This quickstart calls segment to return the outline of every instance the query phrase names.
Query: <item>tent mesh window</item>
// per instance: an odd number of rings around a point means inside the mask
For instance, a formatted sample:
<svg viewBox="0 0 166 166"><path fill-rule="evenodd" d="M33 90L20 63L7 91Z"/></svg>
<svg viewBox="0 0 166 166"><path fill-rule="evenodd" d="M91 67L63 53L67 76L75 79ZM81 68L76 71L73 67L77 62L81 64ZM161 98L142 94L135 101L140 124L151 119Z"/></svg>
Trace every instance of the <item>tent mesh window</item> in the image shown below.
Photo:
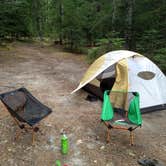
<svg viewBox="0 0 166 166"><path fill-rule="evenodd" d="M150 71L144 71L140 72L136 75L145 80L150 80L154 78L155 77L155 73L154 73Z"/></svg>

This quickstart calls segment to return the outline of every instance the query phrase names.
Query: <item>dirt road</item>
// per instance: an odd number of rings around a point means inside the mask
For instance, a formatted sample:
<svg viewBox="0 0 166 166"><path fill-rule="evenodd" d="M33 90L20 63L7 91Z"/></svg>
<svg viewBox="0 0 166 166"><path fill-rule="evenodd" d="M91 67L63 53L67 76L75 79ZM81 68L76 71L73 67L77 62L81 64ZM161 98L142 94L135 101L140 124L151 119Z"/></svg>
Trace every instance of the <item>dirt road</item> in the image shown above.
<svg viewBox="0 0 166 166"><path fill-rule="evenodd" d="M166 117L166 111L156 112L149 114L143 115L143 127L135 131L135 144L132 148L129 144L129 132L113 131L110 145L105 143L105 127L100 121L101 101L89 102L85 100L87 94L82 91L70 96L70 92L75 88L84 72L88 67L83 56L64 52L57 48L49 46L42 46L38 44L16 43L12 43L10 50L4 49L0 50L0 93L24 86L35 96L42 102L52 108L53 113L43 121L42 121L40 126L43 132L42 136L39 132L36 136L36 142L34 146L31 145L31 134L25 132L18 141L13 140L15 132L17 129L8 113L0 106L0 166L54 166L56 159L59 159L70 166L137 166L137 160L140 158L153 158L159 160L164 163L166 163L166 127L165 121ZM66 132L70 142L70 150L68 156L62 156L60 152L60 133L63 128Z"/></svg>

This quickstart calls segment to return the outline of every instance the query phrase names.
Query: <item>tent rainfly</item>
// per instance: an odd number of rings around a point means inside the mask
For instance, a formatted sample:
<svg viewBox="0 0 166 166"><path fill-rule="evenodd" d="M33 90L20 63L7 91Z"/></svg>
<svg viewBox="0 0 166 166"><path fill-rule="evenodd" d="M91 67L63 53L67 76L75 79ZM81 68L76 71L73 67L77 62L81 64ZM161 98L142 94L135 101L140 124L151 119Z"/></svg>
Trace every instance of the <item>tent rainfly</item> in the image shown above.
<svg viewBox="0 0 166 166"><path fill-rule="evenodd" d="M166 109L166 77L158 67L150 60L146 57L138 53L132 51L122 50L112 51L105 54L100 57L96 60L94 62L88 69L80 82L79 86L71 93L73 93L77 91L82 88L91 93L101 98L102 100L103 92L104 90L119 91L139 92L140 96L140 107L142 113L147 112L158 110Z"/></svg>

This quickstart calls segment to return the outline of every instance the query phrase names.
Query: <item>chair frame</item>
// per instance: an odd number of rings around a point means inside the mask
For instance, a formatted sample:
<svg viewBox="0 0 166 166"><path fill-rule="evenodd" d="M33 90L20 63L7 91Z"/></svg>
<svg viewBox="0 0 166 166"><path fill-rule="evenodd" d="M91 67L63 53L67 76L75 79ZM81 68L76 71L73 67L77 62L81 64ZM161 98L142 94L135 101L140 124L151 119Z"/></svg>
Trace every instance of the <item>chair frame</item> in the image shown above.
<svg viewBox="0 0 166 166"><path fill-rule="evenodd" d="M134 135L133 131L137 128L142 126L131 127L127 127L115 126L111 125L108 121L103 121L106 127L107 127L106 136L106 142L109 143L110 143L111 137L111 129L116 129L120 130L129 131L130 133L130 145L133 146L134 144Z"/></svg>
<svg viewBox="0 0 166 166"><path fill-rule="evenodd" d="M111 138L111 129L116 129L120 130L129 131L130 133L130 144L131 146L134 145L134 133L133 131L139 127L141 127L141 124L136 125L136 124L129 123L129 121L127 119L128 119L128 111L125 110L125 109L122 109L124 112L123 111L124 117L121 117L125 119L124 120L126 119L125 124L126 122L127 126L125 125L120 125L122 124L117 125L113 125L115 124L110 122L112 121L107 120L109 121L105 120L105 121L101 119L102 123L103 121L106 127L107 127L106 136L106 142L109 143ZM114 113L116 113L120 115L120 114L113 109ZM112 91L115 92L121 93L120 91ZM134 93L133 91L132 93Z"/></svg>
<svg viewBox="0 0 166 166"><path fill-rule="evenodd" d="M26 123L21 123L23 122L20 123L17 119L13 117L15 124L17 124L21 130L18 130L16 131L15 140L18 140L20 136L20 135L24 129L25 132L29 132L30 131L32 135L32 145L34 145L35 141L35 132L36 134L39 130L40 132L39 127L35 126L30 126Z"/></svg>
<svg viewBox="0 0 166 166"><path fill-rule="evenodd" d="M52 110L43 104L39 101L33 96L32 95L28 90L23 87L21 88L20 88L16 90L10 92L6 92L9 93L18 91L22 91L28 94L30 98L34 101L39 104L41 104L47 109L49 109L49 113L46 115L39 121L33 124L28 123L28 122L21 117L15 112L10 108L2 101L2 97L0 95L0 100L1 104L5 111L9 112L9 113L14 121L14 123L22 130L16 131L15 138L15 140L19 138L20 134L24 131L27 132L31 132L32 136L32 145L34 144L35 140L35 135L37 132L41 132L39 133L43 134L39 128L40 121L46 118L52 111ZM1 95L3 95L2 93Z"/></svg>
<svg viewBox="0 0 166 166"><path fill-rule="evenodd" d="M32 145L34 145L35 141L35 133L40 132L42 135L42 133L39 128L39 124L32 126L31 127L28 123L24 122L21 122L14 116L10 113L3 102L1 102L5 111L8 111L12 118L14 122L21 130L17 130L14 137L14 140L18 140L20 136L20 135L23 131L24 130L25 132L29 132L30 131L32 135Z"/></svg>

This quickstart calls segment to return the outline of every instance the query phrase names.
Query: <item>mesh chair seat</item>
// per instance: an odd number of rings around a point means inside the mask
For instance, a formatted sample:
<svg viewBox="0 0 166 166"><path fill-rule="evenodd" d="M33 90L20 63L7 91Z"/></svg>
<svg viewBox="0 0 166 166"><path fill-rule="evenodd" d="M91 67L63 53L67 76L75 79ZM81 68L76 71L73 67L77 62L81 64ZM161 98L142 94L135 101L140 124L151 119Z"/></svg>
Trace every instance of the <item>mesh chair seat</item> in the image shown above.
<svg viewBox="0 0 166 166"><path fill-rule="evenodd" d="M0 93L0 98L12 116L13 116L17 119L22 122L24 122L32 126L36 124L52 112L52 110L37 100L28 90L24 88L21 88L13 91L1 94Z"/></svg>
<svg viewBox="0 0 166 166"><path fill-rule="evenodd" d="M109 122L109 126L110 125L113 127L118 127L122 126L128 128L134 128L138 126L138 125L133 123L127 118L125 114L126 112L125 110L119 109L114 108L114 111L115 109L113 120L112 118Z"/></svg>
<svg viewBox="0 0 166 166"><path fill-rule="evenodd" d="M117 120L113 120L109 122L109 125L113 127L118 127L123 126L127 128L136 128L134 127L139 126L132 123L125 119L119 119Z"/></svg>
<svg viewBox="0 0 166 166"><path fill-rule="evenodd" d="M52 110L37 100L28 90L24 88L21 88L16 90L1 94L0 95L0 99L7 109L20 129L25 129L25 131L31 130L32 132L32 145L34 142L34 133L40 131L38 126L37 128L36 124L37 124L43 119L47 116L52 112ZM16 138L18 138L19 134L15 134L17 135ZM25 124L24 123L28 124L28 128Z"/></svg>

